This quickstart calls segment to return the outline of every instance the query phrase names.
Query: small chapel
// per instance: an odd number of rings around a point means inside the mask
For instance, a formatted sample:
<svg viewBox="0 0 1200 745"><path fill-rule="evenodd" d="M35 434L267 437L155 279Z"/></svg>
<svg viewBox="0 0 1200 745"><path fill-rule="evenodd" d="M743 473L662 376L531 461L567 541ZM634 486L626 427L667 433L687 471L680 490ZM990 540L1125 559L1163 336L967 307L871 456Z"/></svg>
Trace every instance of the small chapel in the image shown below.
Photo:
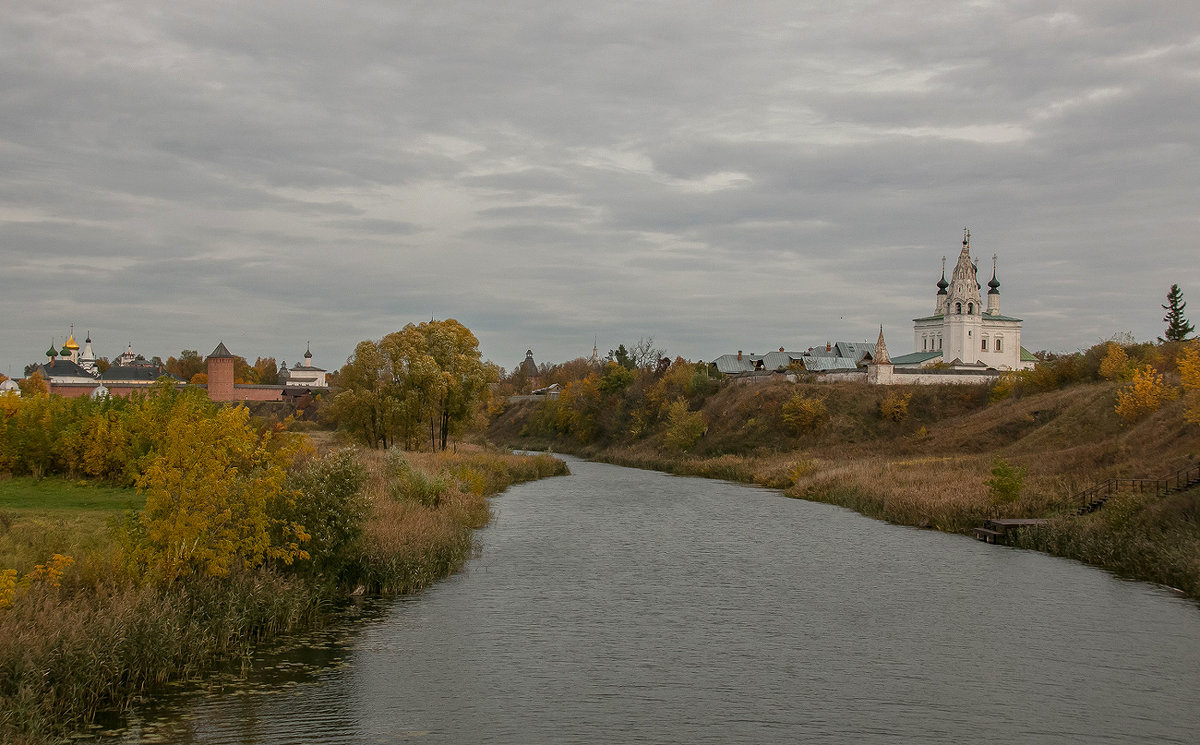
<svg viewBox="0 0 1200 745"><path fill-rule="evenodd" d="M1022 319L1002 314L1000 308L1000 296L995 257L985 306L981 295L982 287L978 279L978 262L971 257L971 233L964 228L962 247L949 281L946 277L944 256L941 277L938 282L933 314L914 319L914 353L892 359L896 367L946 365L952 368L969 369L1020 370L1032 368L1036 359L1021 346Z"/></svg>

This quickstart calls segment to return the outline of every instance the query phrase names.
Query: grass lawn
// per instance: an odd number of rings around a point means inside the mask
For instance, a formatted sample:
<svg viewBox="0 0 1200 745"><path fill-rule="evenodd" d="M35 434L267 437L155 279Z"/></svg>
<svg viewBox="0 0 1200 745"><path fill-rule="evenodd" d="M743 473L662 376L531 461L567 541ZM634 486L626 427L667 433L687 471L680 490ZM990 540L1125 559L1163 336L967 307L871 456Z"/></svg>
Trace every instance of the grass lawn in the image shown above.
<svg viewBox="0 0 1200 745"><path fill-rule="evenodd" d="M87 552L109 553L113 547L112 521L128 510L141 507L145 498L133 489L97 485L58 478L47 478L37 481L29 477L0 479L0 569L11 568L26 572L55 553L61 553L78 557Z"/></svg>
<svg viewBox="0 0 1200 745"><path fill-rule="evenodd" d="M47 478L37 481L30 477L0 479L0 510L19 513L22 518L36 513L50 516L61 516L63 512L87 512L108 514L142 506L145 498L132 488L120 488L58 478Z"/></svg>

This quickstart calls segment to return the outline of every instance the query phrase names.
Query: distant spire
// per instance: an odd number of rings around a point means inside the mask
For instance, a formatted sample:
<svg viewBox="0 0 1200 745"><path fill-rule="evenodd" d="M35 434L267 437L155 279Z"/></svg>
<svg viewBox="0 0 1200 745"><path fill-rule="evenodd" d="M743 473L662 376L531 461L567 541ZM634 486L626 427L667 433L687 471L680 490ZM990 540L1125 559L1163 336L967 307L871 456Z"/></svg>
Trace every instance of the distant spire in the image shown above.
<svg viewBox="0 0 1200 745"><path fill-rule="evenodd" d="M875 349L873 363L877 365L887 364L891 364L890 358L887 351L883 330L883 326L881 324L879 334Z"/></svg>
<svg viewBox="0 0 1200 745"><path fill-rule="evenodd" d="M938 295L943 295L947 294L947 289L949 285L945 278L945 271L946 257L945 254L942 258L942 268L941 279L938 281L937 286L939 288Z"/></svg>

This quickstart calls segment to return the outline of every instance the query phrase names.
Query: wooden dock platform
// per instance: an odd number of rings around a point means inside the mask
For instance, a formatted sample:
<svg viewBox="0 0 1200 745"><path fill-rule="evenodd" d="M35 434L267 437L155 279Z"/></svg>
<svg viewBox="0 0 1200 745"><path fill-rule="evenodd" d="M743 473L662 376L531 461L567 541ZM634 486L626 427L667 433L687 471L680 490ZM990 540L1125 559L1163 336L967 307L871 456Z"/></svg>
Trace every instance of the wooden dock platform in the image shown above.
<svg viewBox="0 0 1200 745"><path fill-rule="evenodd" d="M1047 519L989 519L984 522L982 526L973 529L972 533L978 540L994 544L1007 542L1007 536L1009 532L1025 526L1047 524Z"/></svg>

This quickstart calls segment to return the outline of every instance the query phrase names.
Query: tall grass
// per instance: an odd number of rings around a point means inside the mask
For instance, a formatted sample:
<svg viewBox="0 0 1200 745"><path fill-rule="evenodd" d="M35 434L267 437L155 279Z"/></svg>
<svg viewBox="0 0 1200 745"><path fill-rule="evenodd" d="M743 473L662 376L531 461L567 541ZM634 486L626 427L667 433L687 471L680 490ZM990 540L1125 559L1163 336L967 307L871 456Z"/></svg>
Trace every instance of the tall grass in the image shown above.
<svg viewBox="0 0 1200 745"><path fill-rule="evenodd" d="M51 740L91 720L98 710L127 707L138 695L169 680L188 679L209 670L216 662L247 663L255 643L320 621L323 601L300 581L263 571L241 574L221 581L162 588L117 581L90 587L34 587L20 596L12 607L0 613L0 742Z"/></svg>
<svg viewBox="0 0 1200 745"><path fill-rule="evenodd" d="M347 483L361 484L359 499L365 506L360 534L332 522L313 534L334 536L336 579L297 567L239 571L226 578L193 578L164 585L148 584L131 575L115 541L80 554L59 584L31 581L18 589L9 608L0 608L0 742L30 744L60 740L104 710L121 709L166 682L201 677L217 664L248 665L256 645L275 636L322 624L330 608L357 583L374 592L392 594L413 592L457 570L474 551L472 529L485 525L491 514L486 498L514 483L567 472L564 462L547 456L527 457L484 452L390 455L373 452L357 454L366 479L360 482L342 453L334 453L299 473L294 481L319 497L306 503L309 511L337 506ZM59 549L58 540L70 541L70 534L51 530L38 535L34 545L21 544L22 556Z"/></svg>
<svg viewBox="0 0 1200 745"><path fill-rule="evenodd" d="M568 472L563 462L549 456L519 456L485 452L453 453L381 453L374 451L362 454L369 474L366 492L373 506L364 530L365 536L356 579L369 591L386 594L414 592L459 569L474 551L472 530L487 524L491 512L486 498L516 483Z"/></svg>
<svg viewBox="0 0 1200 745"><path fill-rule="evenodd" d="M1113 497L1103 509L1082 517L1059 516L1043 526L1020 530L1015 539L1017 545L1101 566L1123 576L1151 581L1177 588L1189 597L1200 598L1200 491L1194 490L1161 498L1145 494L1123 494Z"/></svg>

